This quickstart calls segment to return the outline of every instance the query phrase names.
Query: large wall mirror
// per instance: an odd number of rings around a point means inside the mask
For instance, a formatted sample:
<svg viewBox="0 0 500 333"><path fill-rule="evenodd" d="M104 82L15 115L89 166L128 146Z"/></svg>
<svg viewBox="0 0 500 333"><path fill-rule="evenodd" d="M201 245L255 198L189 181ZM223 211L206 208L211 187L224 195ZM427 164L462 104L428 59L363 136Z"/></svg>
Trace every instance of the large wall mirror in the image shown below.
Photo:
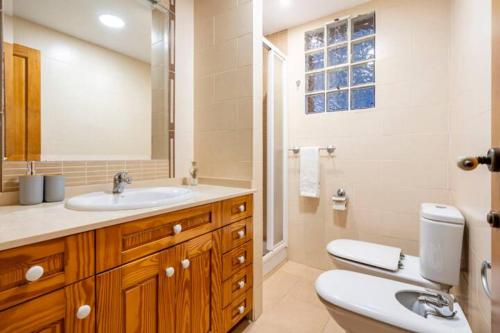
<svg viewBox="0 0 500 333"><path fill-rule="evenodd" d="M170 160L169 166L173 166L175 61L174 50L174 2L166 0L160 3L154 0L3 0L4 103L3 124L3 161L46 161L149 160L153 159Z"/></svg>

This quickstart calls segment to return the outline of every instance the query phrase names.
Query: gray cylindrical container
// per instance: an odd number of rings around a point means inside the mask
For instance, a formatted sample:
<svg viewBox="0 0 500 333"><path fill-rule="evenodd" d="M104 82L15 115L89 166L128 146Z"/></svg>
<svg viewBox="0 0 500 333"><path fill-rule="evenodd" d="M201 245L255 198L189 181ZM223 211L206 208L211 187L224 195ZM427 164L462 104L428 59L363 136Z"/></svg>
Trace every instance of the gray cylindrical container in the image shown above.
<svg viewBox="0 0 500 333"><path fill-rule="evenodd" d="M43 202L44 190L44 176L29 175L24 176L19 176L19 201L21 205L32 205L39 204Z"/></svg>
<svg viewBox="0 0 500 333"><path fill-rule="evenodd" d="M64 176L60 175L55 175L51 176L44 176L44 202L56 202L63 201L65 196L65 181Z"/></svg>

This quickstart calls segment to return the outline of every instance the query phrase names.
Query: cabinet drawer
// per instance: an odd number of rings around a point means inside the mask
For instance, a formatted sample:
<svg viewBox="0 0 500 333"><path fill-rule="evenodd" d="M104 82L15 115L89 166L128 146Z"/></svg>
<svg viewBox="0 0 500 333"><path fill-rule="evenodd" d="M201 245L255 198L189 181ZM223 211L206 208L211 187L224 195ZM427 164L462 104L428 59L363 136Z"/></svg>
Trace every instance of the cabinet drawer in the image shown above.
<svg viewBox="0 0 500 333"><path fill-rule="evenodd" d="M252 217L244 220L231 224L223 228L223 235L222 244L223 252L225 253L246 242L252 239L252 223L253 225Z"/></svg>
<svg viewBox="0 0 500 333"><path fill-rule="evenodd" d="M230 224L237 221L251 217L253 213L253 195L248 195L240 197L234 198L223 201L222 205L223 217L223 224L225 225Z"/></svg>
<svg viewBox="0 0 500 333"><path fill-rule="evenodd" d="M98 273L145 256L216 229L221 226L221 203L215 203L146 218L101 229L96 231L96 269Z"/></svg>
<svg viewBox="0 0 500 333"><path fill-rule="evenodd" d="M223 255L223 281L229 278L235 273L242 268L252 263L253 255L253 241L248 242L238 247Z"/></svg>
<svg viewBox="0 0 500 333"><path fill-rule="evenodd" d="M224 331L227 332L233 327L244 317L252 310L252 287L246 291L247 292L237 299L232 302L228 307L223 310Z"/></svg>
<svg viewBox="0 0 500 333"><path fill-rule="evenodd" d="M94 278L92 277L58 290L0 312L0 333L48 332L61 332L90 333L95 331L95 313Z"/></svg>
<svg viewBox="0 0 500 333"><path fill-rule="evenodd" d="M253 283L253 274L252 265L248 265L237 272L229 279L223 283L223 308L227 307L231 302L245 294L248 289L252 287Z"/></svg>
<svg viewBox="0 0 500 333"><path fill-rule="evenodd" d="M7 308L51 291L61 288L67 285L90 276L94 274L94 232L87 232L66 237L29 245L0 252L0 310Z"/></svg>

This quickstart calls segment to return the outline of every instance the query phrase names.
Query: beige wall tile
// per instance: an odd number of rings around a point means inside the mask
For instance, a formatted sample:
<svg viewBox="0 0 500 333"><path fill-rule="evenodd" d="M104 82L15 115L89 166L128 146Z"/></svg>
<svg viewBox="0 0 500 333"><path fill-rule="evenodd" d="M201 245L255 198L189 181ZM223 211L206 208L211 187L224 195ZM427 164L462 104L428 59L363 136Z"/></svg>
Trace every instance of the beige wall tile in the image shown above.
<svg viewBox="0 0 500 333"><path fill-rule="evenodd" d="M169 178L169 160L163 160L125 161L112 160L114 161L69 161L47 162L36 162L36 166L37 174L44 175L65 175L65 185L68 187L87 185L106 184L111 184L114 174L120 171L128 171L135 181ZM18 191L18 177L27 173L27 166L26 162L2 162L3 169L2 190L7 192ZM14 201L9 200L10 203Z"/></svg>
<svg viewBox="0 0 500 333"><path fill-rule="evenodd" d="M216 43L226 40L233 39L252 32L253 20L253 9L252 2L248 2L237 5L239 6L230 10L222 11L215 14L215 39ZM222 2L220 1L213 1L216 3Z"/></svg>
<svg viewBox="0 0 500 333"><path fill-rule="evenodd" d="M253 57L252 53L253 49L253 36L252 32L247 34L237 39L238 43L238 59L237 63L239 67L245 66L252 65L253 61Z"/></svg>
<svg viewBox="0 0 500 333"><path fill-rule="evenodd" d="M325 250L326 243L335 238L355 238L400 247L407 253L418 255L419 205L423 202L453 203L462 211L467 221L467 236L464 240L466 268L459 290L473 331L489 332L490 303L481 290L479 272L480 262L491 257L490 231L483 219L490 206L490 175L484 168L468 174L455 167L455 161L459 156L483 153L490 147L491 86L490 67L491 9L488 1L479 5L471 0L427 1L376 1L287 31L290 120L289 136L290 146L334 144L337 148L334 159L323 159L321 165L322 188L320 201L313 201L298 197L298 160L289 158L289 259L324 269L332 267ZM303 84L296 88L295 81L304 79L303 33L340 16L367 12L372 10L377 12L377 77L376 108L372 110L308 116L304 114ZM346 188L350 201L347 213L333 213L328 200L338 187Z"/></svg>
<svg viewBox="0 0 500 333"><path fill-rule="evenodd" d="M205 35L213 23L215 36L211 45L197 43L195 49L195 73L194 157L200 164L200 176L209 179L234 179L242 181L252 179L252 146L253 130L252 126L253 106L253 40L253 1L244 2L220 0L199 1L195 1L195 29L198 33L195 39L211 38Z"/></svg>

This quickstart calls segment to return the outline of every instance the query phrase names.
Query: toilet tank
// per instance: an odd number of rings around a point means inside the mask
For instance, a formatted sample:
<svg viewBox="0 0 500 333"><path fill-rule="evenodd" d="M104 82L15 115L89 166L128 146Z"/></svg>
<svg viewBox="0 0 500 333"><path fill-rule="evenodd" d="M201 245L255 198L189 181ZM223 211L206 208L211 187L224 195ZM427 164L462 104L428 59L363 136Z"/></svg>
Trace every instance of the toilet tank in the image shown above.
<svg viewBox="0 0 500 333"><path fill-rule="evenodd" d="M464 225L465 223L463 215L453 206L429 203L425 203L421 205L420 214L420 267L421 275L425 278L432 281L451 286L458 285L459 281L461 259Z"/></svg>

